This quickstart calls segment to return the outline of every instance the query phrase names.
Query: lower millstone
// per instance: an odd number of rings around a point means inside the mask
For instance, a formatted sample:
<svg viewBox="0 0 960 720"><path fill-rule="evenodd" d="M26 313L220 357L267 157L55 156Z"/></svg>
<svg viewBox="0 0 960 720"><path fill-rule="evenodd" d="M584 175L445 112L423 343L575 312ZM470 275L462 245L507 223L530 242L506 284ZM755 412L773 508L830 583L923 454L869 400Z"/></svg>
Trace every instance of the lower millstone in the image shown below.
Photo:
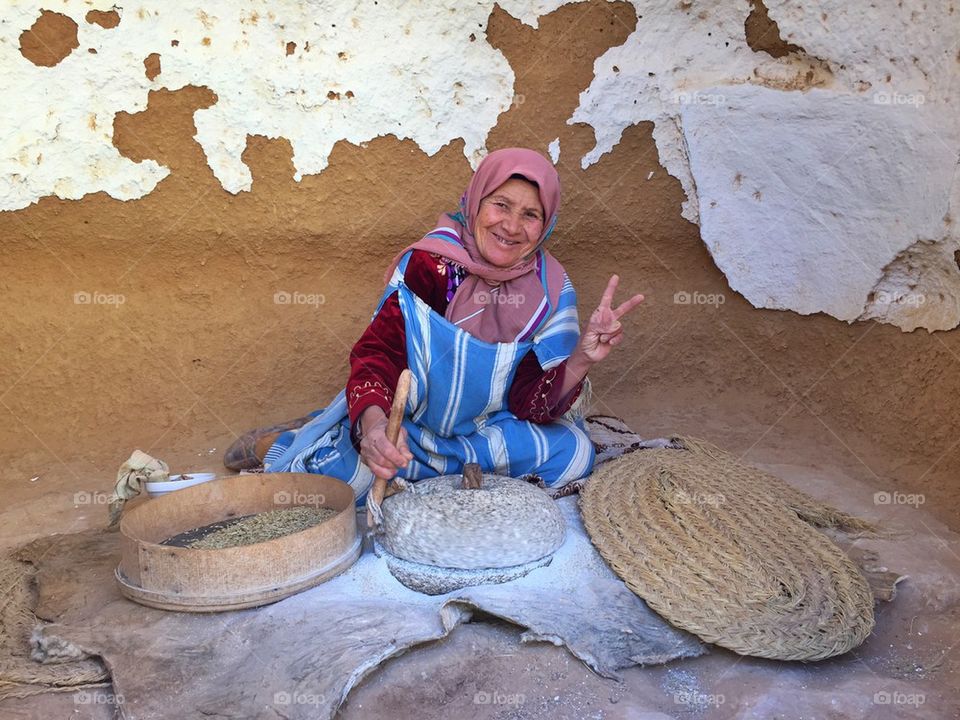
<svg viewBox="0 0 960 720"><path fill-rule="evenodd" d="M527 565L549 556L563 543L565 523L559 508L546 492L524 481L491 474L484 474L481 488L463 489L461 475L451 475L428 479L411 484L409 489L391 496L383 502L384 530L379 539L382 548L396 558L417 564L452 570L509 569Z"/></svg>
<svg viewBox="0 0 960 720"><path fill-rule="evenodd" d="M375 553L386 560L389 571L397 580L410 589L429 595L439 595L474 586L503 583L523 577L536 568L549 565L553 558L552 554L525 564L509 567L478 569L467 569L444 567L413 562L399 558L386 551L379 542L375 541Z"/></svg>

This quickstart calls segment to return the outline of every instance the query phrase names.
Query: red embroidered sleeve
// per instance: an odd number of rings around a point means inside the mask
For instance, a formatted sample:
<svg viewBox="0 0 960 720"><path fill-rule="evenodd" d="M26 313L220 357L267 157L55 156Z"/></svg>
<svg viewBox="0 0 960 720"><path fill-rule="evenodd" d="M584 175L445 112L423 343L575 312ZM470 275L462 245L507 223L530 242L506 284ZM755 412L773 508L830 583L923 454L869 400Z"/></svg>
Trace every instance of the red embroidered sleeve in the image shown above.
<svg viewBox="0 0 960 720"><path fill-rule="evenodd" d="M531 350L522 360L518 368L509 392L509 410L519 418L541 424L549 423L557 419L567 412L579 396L583 386L582 380L565 398L560 396L566 367L566 360L547 371L543 370L535 353Z"/></svg>
<svg viewBox="0 0 960 720"><path fill-rule="evenodd" d="M399 306L397 294L393 293L384 303L380 310L354 346L350 354L351 371L346 388L348 410L352 428L364 410L373 405L380 407L385 413L389 414L394 390L401 371L406 367L405 335L402 315Z"/></svg>

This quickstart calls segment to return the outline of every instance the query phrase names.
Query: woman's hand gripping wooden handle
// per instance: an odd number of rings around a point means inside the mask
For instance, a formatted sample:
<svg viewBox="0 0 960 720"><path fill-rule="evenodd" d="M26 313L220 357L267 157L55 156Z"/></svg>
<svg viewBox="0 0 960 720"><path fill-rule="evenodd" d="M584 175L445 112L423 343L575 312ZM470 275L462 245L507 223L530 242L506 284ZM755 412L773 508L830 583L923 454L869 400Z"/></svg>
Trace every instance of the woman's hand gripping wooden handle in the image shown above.
<svg viewBox="0 0 960 720"><path fill-rule="evenodd" d="M411 374L409 369L404 369L401 373L396 388L386 431L387 438L392 445L396 446L401 428L411 381ZM388 492L388 479L376 477L367 495L367 521L370 528L382 526L383 518L380 506L384 498L405 487L405 483L398 483L398 489L390 488L393 492Z"/></svg>

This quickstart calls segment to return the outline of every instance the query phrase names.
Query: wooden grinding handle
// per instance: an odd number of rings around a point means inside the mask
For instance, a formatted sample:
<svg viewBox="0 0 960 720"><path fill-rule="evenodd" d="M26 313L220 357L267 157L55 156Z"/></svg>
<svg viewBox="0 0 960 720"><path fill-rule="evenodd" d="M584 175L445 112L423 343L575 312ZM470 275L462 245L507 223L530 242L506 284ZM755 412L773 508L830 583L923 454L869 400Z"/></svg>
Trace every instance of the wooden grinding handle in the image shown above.
<svg viewBox="0 0 960 720"><path fill-rule="evenodd" d="M386 431L386 435L391 444L396 445L399 437L399 432L401 428L411 381L411 374L409 369L404 369L401 373L399 377L393 401Z"/></svg>
<svg viewBox="0 0 960 720"><path fill-rule="evenodd" d="M390 443L396 446L401 428L411 381L411 374L409 369L404 369L399 377L387 425L386 436ZM368 506L373 503L379 509L387 490L388 480L376 477L368 495ZM372 510L368 507L367 517L368 526L373 527L377 524Z"/></svg>
<svg viewBox="0 0 960 720"><path fill-rule="evenodd" d="M482 488L483 475L480 464L475 463L468 463L464 465L461 484L462 489L478 489Z"/></svg>

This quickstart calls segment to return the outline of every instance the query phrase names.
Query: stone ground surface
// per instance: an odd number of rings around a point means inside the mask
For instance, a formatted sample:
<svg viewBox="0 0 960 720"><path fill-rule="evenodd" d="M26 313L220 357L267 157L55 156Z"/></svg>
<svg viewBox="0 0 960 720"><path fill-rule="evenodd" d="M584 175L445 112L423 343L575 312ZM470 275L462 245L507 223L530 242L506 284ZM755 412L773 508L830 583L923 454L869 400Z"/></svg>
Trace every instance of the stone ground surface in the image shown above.
<svg viewBox="0 0 960 720"><path fill-rule="evenodd" d="M896 601L878 605L876 630L864 645L844 657L809 665L743 658L719 648L703 657L656 667L627 669L619 682L598 677L563 649L547 644L520 645L519 629L492 619L459 627L447 638L384 663L351 692L338 717L348 720L363 718L479 718L529 720L544 718L595 718L599 720L681 718L833 719L862 718L903 718L936 719L960 717L960 592L960 538L920 506L876 499L877 481L853 456L834 446L795 435L788 437L771 433L764 444L752 448L746 458L818 497L908 534L894 540L860 540L860 546L878 551L884 564L911 577L901 582ZM14 489L0 514L0 547L7 548L43 534L78 531L100 523L106 511L97 494L107 491L111 480L102 477L81 488L73 480L57 481L50 475ZM84 693L58 693L0 703L1 718L101 720L119 716L110 688Z"/></svg>

